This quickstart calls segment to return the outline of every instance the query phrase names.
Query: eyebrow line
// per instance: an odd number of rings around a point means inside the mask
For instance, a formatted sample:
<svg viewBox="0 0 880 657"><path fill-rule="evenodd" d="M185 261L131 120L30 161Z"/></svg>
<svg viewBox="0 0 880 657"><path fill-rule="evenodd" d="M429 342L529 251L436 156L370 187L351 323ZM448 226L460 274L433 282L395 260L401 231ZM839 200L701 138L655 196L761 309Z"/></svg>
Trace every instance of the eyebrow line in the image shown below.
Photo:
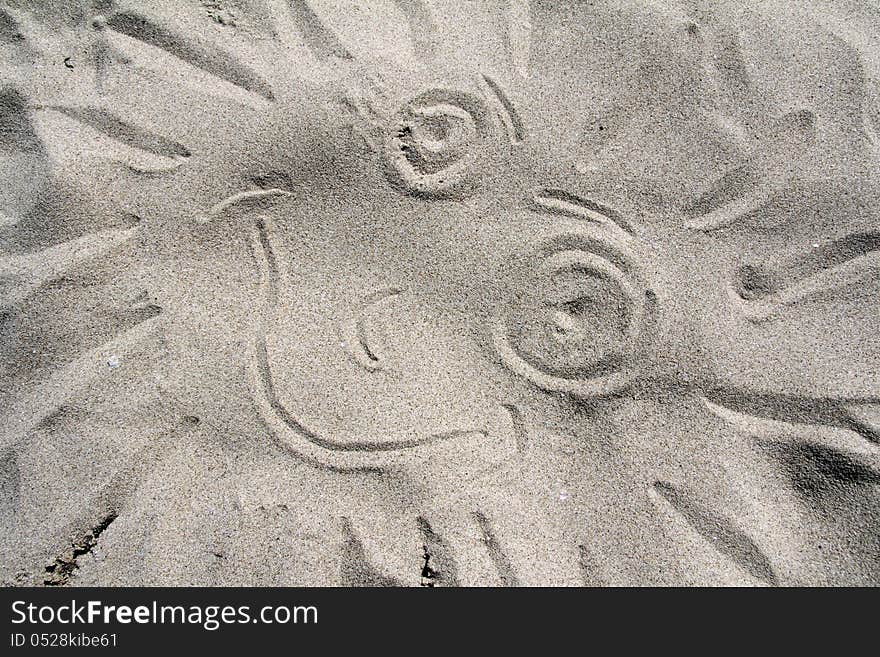
<svg viewBox="0 0 880 657"><path fill-rule="evenodd" d="M503 110L502 119L508 132L511 143L518 144L524 141L526 136L525 131L525 127L515 107L500 85L492 78L485 74L481 74L482 79L489 90Z"/></svg>
<svg viewBox="0 0 880 657"><path fill-rule="evenodd" d="M550 188L539 191L533 198L535 204L541 209L550 213L573 217L597 223L606 224L610 223L630 234L634 234L632 226L620 216L618 212L608 207L591 200L582 198L560 189Z"/></svg>

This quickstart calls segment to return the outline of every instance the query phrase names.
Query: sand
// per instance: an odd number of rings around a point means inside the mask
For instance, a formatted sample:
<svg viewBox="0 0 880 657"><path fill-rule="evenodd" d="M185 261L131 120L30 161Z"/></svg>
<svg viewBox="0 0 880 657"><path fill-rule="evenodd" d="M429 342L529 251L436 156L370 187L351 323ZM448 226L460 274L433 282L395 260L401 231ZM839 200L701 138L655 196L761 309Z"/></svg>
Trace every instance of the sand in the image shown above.
<svg viewBox="0 0 880 657"><path fill-rule="evenodd" d="M876 2L552 1L312 0L1 0L0 31L0 578L6 585L392 585L413 586L876 585L880 579L880 8Z"/></svg>

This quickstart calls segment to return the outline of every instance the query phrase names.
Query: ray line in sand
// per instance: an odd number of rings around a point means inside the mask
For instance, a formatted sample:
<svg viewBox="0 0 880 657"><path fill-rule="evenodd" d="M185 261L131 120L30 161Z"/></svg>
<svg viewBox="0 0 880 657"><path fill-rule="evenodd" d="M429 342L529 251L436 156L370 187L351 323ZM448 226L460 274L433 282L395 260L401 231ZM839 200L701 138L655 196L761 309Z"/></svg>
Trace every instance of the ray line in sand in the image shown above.
<svg viewBox="0 0 880 657"><path fill-rule="evenodd" d="M729 227L743 217L757 211L766 206L778 190L775 186L768 184L731 201L703 215L685 222L685 228L698 231L709 232Z"/></svg>
<svg viewBox="0 0 880 657"><path fill-rule="evenodd" d="M711 546L718 552L730 559L750 575L772 586L778 586L779 582L769 559L752 539L723 516L718 515L694 501L683 491L664 481L657 481L649 488L655 500L661 499Z"/></svg>
<svg viewBox="0 0 880 657"><path fill-rule="evenodd" d="M183 74L190 83L204 82L199 89L242 101L246 104L262 107L276 100L271 84L241 62L219 50L208 52L196 43L151 22L138 14L129 12L120 12L108 17L106 31L107 41L114 48L140 65L166 76L170 73Z"/></svg>
<svg viewBox="0 0 880 657"><path fill-rule="evenodd" d="M425 63L430 62L438 53L438 35L437 26L427 3L422 0L394 0L397 7L404 15L409 27L409 35L413 52Z"/></svg>
<svg viewBox="0 0 880 657"><path fill-rule="evenodd" d="M77 142L90 153L126 164L132 171L140 173L166 173L176 170L191 157L191 152L184 146L157 133L127 122L100 107L82 106L45 105L36 107L38 120L44 131L54 133L52 139L57 139L60 132L72 144Z"/></svg>
<svg viewBox="0 0 880 657"><path fill-rule="evenodd" d="M32 253L0 256L0 288L3 292L0 308L10 307L28 298L43 285L60 277L82 263L107 253L116 247L132 239L137 233L138 227L123 229L110 229L88 235Z"/></svg>
<svg viewBox="0 0 880 657"><path fill-rule="evenodd" d="M746 318L753 323L766 322L777 318L787 308L811 300L829 292L846 290L861 285L874 283L880 279L880 252L875 245L873 249L846 260L835 262L832 255L828 268L821 268L813 273L807 271L805 277L753 300L748 298L740 298L739 302ZM742 296L740 292L735 292L733 296ZM790 269L797 269L796 262Z"/></svg>
<svg viewBox="0 0 880 657"><path fill-rule="evenodd" d="M187 158L191 156L191 152L183 145L168 139L161 135L124 121L107 110L98 107L82 106L48 105L34 109L41 109L57 111L75 120L85 124L130 147L168 158Z"/></svg>
<svg viewBox="0 0 880 657"><path fill-rule="evenodd" d="M880 404L865 403L861 404L843 402L837 405L833 416L812 420L808 417L780 419L753 415L749 413L736 410L701 396L702 402L711 413L739 432L761 443L778 443L811 445L853 458L866 467L880 474Z"/></svg>
<svg viewBox="0 0 880 657"><path fill-rule="evenodd" d="M38 384L29 392L13 400L0 417L0 450L8 448L26 435L54 412L68 399L87 390L91 385L104 379L112 373L107 361L114 356L127 360L132 353L152 352L150 345L156 342L160 316L154 316L125 331L111 340L84 353L66 365L43 382Z"/></svg>
<svg viewBox="0 0 880 657"><path fill-rule="evenodd" d="M475 511L470 515L479 529L482 541L489 554L492 563L504 587L516 587L521 585L512 562L502 549L489 518L481 512Z"/></svg>
<svg viewBox="0 0 880 657"><path fill-rule="evenodd" d="M333 31L324 24L306 0L288 0L288 5L301 35L306 45L316 59L325 63L331 62L335 60L339 61L352 60L353 56L345 47Z"/></svg>

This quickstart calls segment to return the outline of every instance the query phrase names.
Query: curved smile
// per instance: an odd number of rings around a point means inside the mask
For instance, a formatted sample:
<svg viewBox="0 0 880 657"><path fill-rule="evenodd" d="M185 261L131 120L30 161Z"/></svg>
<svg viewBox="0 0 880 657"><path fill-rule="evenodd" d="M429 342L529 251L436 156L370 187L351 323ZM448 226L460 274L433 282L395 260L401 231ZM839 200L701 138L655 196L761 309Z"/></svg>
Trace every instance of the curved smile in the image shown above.
<svg viewBox="0 0 880 657"><path fill-rule="evenodd" d="M283 277L273 246L273 225L270 219L262 217L255 222L251 241L260 272L262 307L256 318L251 350L251 374L255 400L265 423L280 442L305 460L338 470L348 471L367 470L384 470L390 467L411 465L438 456L447 461L454 454L473 454L475 442L480 445L479 451L491 453L491 464L506 460L518 452L524 443L519 413L515 406L508 404L500 405L493 417L486 418L485 426L471 429L454 429L387 441L359 440L355 442L339 441L311 429L287 409L279 398L272 372L268 342L268 324L277 307L280 281ZM370 311L402 294L403 290L389 287L368 295L340 327L345 352L359 365L371 372L384 368L384 353L378 343L370 337L376 331L369 318Z"/></svg>

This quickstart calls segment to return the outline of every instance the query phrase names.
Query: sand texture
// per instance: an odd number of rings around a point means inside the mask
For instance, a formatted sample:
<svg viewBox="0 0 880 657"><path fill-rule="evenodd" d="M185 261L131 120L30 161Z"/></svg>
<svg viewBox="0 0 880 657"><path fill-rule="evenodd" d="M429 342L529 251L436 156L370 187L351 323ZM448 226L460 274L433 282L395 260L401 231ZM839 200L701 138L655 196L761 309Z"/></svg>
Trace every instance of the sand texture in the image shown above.
<svg viewBox="0 0 880 657"><path fill-rule="evenodd" d="M0 578L6 585L877 585L880 572L880 4L866 1L599 0L595 2L380 0L0 0Z"/></svg>

